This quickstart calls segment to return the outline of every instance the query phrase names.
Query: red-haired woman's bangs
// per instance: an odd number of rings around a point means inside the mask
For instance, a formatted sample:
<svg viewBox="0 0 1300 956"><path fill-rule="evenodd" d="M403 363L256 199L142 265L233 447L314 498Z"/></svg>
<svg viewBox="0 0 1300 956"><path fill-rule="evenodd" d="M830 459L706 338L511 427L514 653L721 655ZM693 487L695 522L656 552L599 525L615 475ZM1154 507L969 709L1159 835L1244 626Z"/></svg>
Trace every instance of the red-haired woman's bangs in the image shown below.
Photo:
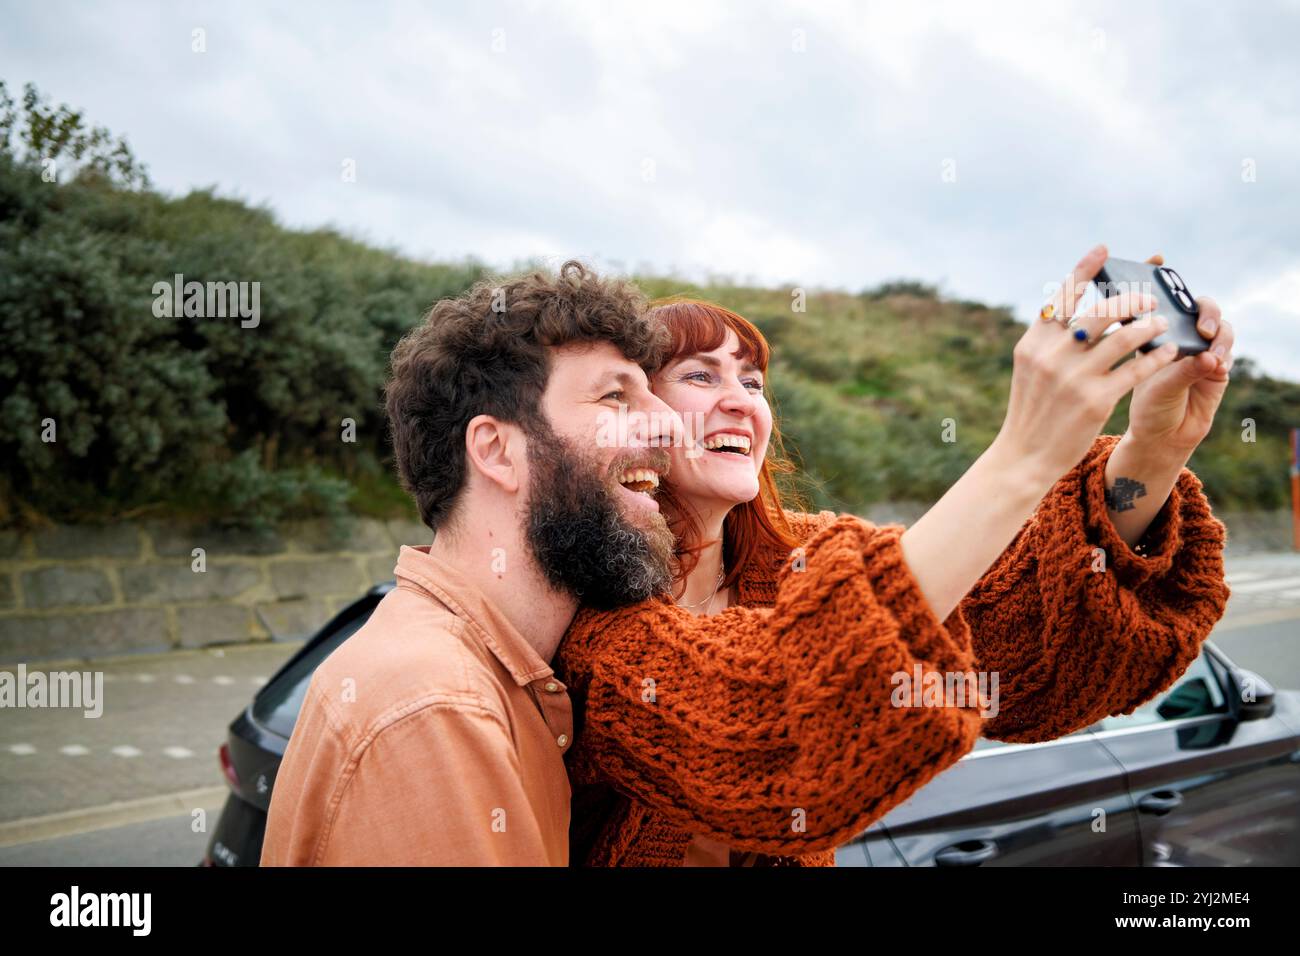
<svg viewBox="0 0 1300 956"><path fill-rule="evenodd" d="M722 587L730 586L739 578L745 567L766 549L788 550L800 544L791 530L774 474L795 472L793 464L786 459L774 408L767 454L758 473L760 494L754 500L733 507L725 519L723 559L726 574ZM735 333L740 344L736 357L749 361L766 374L770 358L770 347L759 329L743 317L716 304L694 299L680 298L653 302L650 314L663 323L670 333L671 343L664 365L680 357L713 351L724 343L729 330ZM683 580L698 562L699 554L707 544L697 515L672 491L670 475L660 494L675 514L673 529L678 538L679 580Z"/></svg>
<svg viewBox="0 0 1300 956"><path fill-rule="evenodd" d="M762 371L766 373L770 358L770 349L764 336L752 323L735 313L715 304L693 299L659 300L653 304L650 313L667 327L671 335L671 346L668 360L682 356L712 351L722 345L729 330L735 332L740 344L738 357L750 361Z"/></svg>

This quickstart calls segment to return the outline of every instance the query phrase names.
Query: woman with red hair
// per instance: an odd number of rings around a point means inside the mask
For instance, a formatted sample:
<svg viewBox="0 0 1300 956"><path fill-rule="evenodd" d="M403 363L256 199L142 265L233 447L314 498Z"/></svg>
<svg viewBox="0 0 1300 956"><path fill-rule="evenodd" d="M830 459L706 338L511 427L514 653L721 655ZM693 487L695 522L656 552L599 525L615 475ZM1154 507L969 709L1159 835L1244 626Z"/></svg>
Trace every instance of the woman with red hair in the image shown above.
<svg viewBox="0 0 1300 956"><path fill-rule="evenodd" d="M933 508L909 529L826 512L807 514L782 501L774 475L789 469L767 395L768 343L750 321L717 305L685 298L653 309L671 334L672 348L650 381L655 393L682 417L686 432L657 497L678 540L678 593L613 611L581 610L556 654L556 669L574 697L576 742L566 756L573 791L570 860L575 865L834 865L834 852L970 750L978 737L1025 742L1052 739L1137 707L1171 685L1189 665L1228 602L1221 555L1225 532L1185 462L1208 431L1228 380L1233 332L1211 299L1200 299L1200 332L1219 347L1181 361L1157 348L1115 368L1120 359L1163 330L1158 320L1133 322L1103 337L1110 324L1150 309L1150 297L1121 295L1075 317L1081 292L1106 258L1102 246L1088 254L1017 345L1007 418L995 442ZM1131 389L1130 424L1125 436L1098 435L1116 402ZM916 674L928 688L898 692ZM935 674L951 691L931 697Z"/></svg>

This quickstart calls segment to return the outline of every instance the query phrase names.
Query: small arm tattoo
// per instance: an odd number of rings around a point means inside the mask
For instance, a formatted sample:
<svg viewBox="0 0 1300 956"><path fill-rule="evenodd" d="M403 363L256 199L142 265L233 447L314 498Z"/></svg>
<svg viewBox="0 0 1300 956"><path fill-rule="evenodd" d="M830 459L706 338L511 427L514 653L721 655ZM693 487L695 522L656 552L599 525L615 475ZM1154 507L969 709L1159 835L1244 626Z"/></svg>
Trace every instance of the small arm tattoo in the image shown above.
<svg viewBox="0 0 1300 956"><path fill-rule="evenodd" d="M1109 510L1120 512L1133 509L1135 506L1133 502L1135 498L1146 496L1146 488L1144 484L1136 480L1125 477L1117 477L1114 488L1105 490L1105 500Z"/></svg>

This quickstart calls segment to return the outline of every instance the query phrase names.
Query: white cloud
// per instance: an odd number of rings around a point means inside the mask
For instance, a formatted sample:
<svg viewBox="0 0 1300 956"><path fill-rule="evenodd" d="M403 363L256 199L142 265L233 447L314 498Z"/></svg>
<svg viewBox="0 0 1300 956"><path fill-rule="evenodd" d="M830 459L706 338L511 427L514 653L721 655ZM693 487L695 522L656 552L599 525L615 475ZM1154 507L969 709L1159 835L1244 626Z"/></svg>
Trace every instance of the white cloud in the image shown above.
<svg viewBox="0 0 1300 956"><path fill-rule="evenodd" d="M1300 90L1291 47L1300 28L1300 11L1281 2L1239 8L1168 3L969 4L721 2L716 0L625 5L529 2L431 6L406 0L390 5L127 4L11 6L0 44L3 77L14 87L27 80L127 137L163 189L178 193L205 184L270 205L292 226L330 225L417 256L479 256L502 266L530 257L580 256L701 276L720 273L784 283L862 287L902 275L937 282L951 295L1013 305L1026 320L1040 305L1042 291L1098 240L1129 259L1162 251L1198 294L1214 295L1241 331L1240 348L1271 372L1300 378L1295 277L1300 254L1300 122L1290 107ZM194 27L207 30L207 53L189 49ZM340 182L343 159L356 160L357 182ZM955 162L955 182L940 179L943 161ZM1256 182L1241 181L1246 158L1257 170Z"/></svg>

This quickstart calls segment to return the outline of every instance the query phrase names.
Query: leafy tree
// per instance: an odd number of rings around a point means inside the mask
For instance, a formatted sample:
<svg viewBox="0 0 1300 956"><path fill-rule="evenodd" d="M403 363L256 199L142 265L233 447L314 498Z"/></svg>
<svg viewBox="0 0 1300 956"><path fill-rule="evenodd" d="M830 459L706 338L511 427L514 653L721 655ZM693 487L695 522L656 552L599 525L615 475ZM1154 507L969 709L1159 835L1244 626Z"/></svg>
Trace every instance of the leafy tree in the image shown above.
<svg viewBox="0 0 1300 956"><path fill-rule="evenodd" d="M19 111L4 81L0 79L0 151L24 163L41 165L47 180L57 179L59 166L65 164L71 167L74 176L98 176L125 188L148 188L150 184L146 167L135 158L124 139L117 138L106 128L89 126L82 113L64 104L52 107L31 82L25 85Z"/></svg>

